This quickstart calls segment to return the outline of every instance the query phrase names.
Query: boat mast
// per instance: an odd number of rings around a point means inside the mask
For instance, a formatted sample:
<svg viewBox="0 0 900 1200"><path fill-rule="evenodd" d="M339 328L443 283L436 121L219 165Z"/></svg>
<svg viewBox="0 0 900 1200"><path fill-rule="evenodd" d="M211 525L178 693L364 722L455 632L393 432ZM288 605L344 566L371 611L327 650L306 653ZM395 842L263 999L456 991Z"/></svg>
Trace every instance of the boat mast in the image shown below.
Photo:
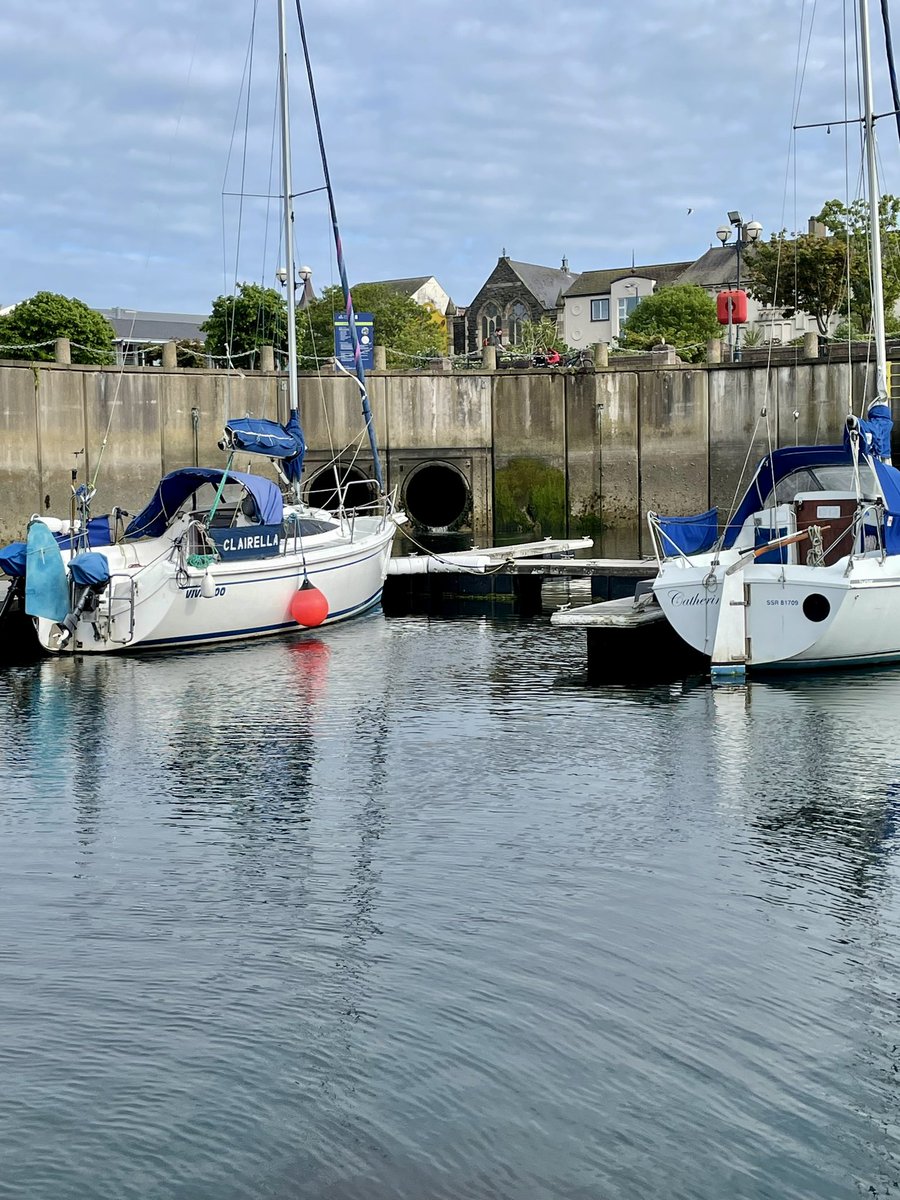
<svg viewBox="0 0 900 1200"><path fill-rule="evenodd" d="M289 404L292 414L299 409L296 334L296 306L293 228L292 181L286 34L285 0L278 0L279 52L279 78L282 157L283 210L287 305L287 339Z"/></svg>
<svg viewBox="0 0 900 1200"><path fill-rule="evenodd" d="M864 124L866 145L870 233L869 243L872 304L876 357L876 396L872 404L890 404L887 383L887 364L882 271L882 257L878 182L876 158L875 127L868 13L868 0L859 0L860 30L864 101Z"/></svg>
<svg viewBox="0 0 900 1200"><path fill-rule="evenodd" d="M295 0L313 113L315 122L325 185L329 204L338 267L354 357L355 372L361 395L363 414L373 459L375 477L380 492L384 494L384 480L365 379L365 370L362 360L361 347L355 322L355 314L348 279L326 153L303 17L300 0Z"/></svg>

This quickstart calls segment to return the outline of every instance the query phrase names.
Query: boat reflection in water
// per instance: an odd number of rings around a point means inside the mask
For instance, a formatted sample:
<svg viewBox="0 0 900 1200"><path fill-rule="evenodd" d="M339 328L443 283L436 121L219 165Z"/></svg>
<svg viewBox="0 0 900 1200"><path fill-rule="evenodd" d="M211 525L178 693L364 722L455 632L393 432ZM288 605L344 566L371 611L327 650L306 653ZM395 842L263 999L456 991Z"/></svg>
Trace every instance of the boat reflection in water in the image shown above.
<svg viewBox="0 0 900 1200"><path fill-rule="evenodd" d="M888 863L897 846L897 823L900 800L900 750L891 735L891 714L900 711L900 671L893 667L847 675L835 673L804 678L759 680L743 686L710 689L708 693L712 735L724 789L723 799L744 811L749 837L762 851L760 859L773 889L770 900L788 902L794 893L814 886L839 917L842 907L858 915L860 902L885 888Z"/></svg>

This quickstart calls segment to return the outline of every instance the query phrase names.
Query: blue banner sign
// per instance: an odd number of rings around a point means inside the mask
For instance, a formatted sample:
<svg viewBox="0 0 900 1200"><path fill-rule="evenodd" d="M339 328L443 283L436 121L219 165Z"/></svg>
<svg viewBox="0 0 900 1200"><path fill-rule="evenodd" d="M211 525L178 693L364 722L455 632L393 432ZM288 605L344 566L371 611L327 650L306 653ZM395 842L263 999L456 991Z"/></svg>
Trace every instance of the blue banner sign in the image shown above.
<svg viewBox="0 0 900 1200"><path fill-rule="evenodd" d="M349 320L346 314L334 314L334 334L335 356L341 364L349 370L355 370L355 362ZM372 313L355 313L355 324L360 346L361 358L364 369L372 370L374 366L374 319Z"/></svg>
<svg viewBox="0 0 900 1200"><path fill-rule="evenodd" d="M208 531L223 561L229 560L271 557L278 554L280 547L281 524L246 526L220 529L212 528Z"/></svg>

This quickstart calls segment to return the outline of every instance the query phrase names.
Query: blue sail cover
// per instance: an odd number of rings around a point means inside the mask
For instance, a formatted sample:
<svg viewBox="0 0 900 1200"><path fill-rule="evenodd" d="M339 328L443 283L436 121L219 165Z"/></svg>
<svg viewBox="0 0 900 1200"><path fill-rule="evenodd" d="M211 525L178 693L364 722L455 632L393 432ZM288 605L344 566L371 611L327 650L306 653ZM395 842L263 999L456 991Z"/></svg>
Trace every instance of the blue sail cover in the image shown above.
<svg viewBox="0 0 900 1200"><path fill-rule="evenodd" d="M126 538L157 537L162 535L179 509L192 494L206 482L217 488L225 475L228 482L239 482L255 500L259 523L265 525L280 524L283 518L283 503L280 490L275 483L260 476L230 471L226 472L218 468L191 467L171 472L163 478L147 507L131 521L125 532Z"/></svg>
<svg viewBox="0 0 900 1200"><path fill-rule="evenodd" d="M893 422L889 405L882 403L873 403L869 408L866 418L848 417L844 432L844 442L849 448L851 432L859 432L861 452L872 458L889 460L891 456L891 434Z"/></svg>
<svg viewBox="0 0 900 1200"><path fill-rule="evenodd" d="M227 421L225 428L225 443L232 449L281 459L284 472L290 482L297 482L301 478L304 457L306 448L298 413L293 409L285 426L273 421L248 417Z"/></svg>
<svg viewBox="0 0 900 1200"><path fill-rule="evenodd" d="M710 549L717 539L717 508L713 508L703 513L693 516L681 517L657 516L657 524L661 537L663 553L669 555L679 551L687 556Z"/></svg>

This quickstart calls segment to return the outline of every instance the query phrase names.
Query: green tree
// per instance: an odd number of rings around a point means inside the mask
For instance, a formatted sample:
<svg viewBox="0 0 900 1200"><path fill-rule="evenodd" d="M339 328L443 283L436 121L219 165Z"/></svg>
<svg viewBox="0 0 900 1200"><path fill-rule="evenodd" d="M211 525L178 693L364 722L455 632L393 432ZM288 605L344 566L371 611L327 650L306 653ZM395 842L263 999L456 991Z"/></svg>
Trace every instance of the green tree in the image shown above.
<svg viewBox="0 0 900 1200"><path fill-rule="evenodd" d="M285 298L279 291L252 283L244 282L239 284L237 294L230 296L220 296L213 302L211 314L199 328L206 334L205 351L217 359L228 356L239 365L253 369L259 367L259 349L264 345L273 345L278 353L285 354L287 339L287 308Z"/></svg>
<svg viewBox="0 0 900 1200"><path fill-rule="evenodd" d="M866 330L872 326L872 293L869 248L869 235L870 223L868 201L856 200L849 207L837 200L833 199L826 202L817 218L850 253L844 256L849 262L849 305L845 293L845 302L840 311ZM900 248L900 234L897 229L900 218L900 198L886 193L879 199L879 219L883 254L882 279L885 319L887 323L900 294L900 277L897 273L897 255Z"/></svg>
<svg viewBox="0 0 900 1200"><path fill-rule="evenodd" d="M114 362L115 331L104 317L80 300L42 290L29 299L17 304L11 311L0 318L0 356L9 357L3 348L34 347L28 351L29 358L36 361L53 361L55 351L52 342L58 338L69 338L71 345L71 358L74 363L87 364L105 364Z"/></svg>
<svg viewBox="0 0 900 1200"><path fill-rule="evenodd" d="M827 335L831 318L838 314L851 315L853 326L867 329L871 326L872 302L868 244L869 226L868 206L865 201L856 201L848 207L838 200L828 200L816 220L824 225L831 235L802 234L790 240L784 231L772 236L768 242L756 244L747 256L748 290L761 303L781 310L788 319L797 311L806 312L815 319L820 334ZM900 246L900 199L887 194L880 199L880 214L884 247L883 283L886 313L890 314L900 294L900 277L896 273L896 256Z"/></svg>
<svg viewBox="0 0 900 1200"><path fill-rule="evenodd" d="M352 291L355 312L371 312L374 320L376 344L386 346L388 366L408 369L422 364L424 358L444 356L447 349L447 327L443 316L432 308L422 305L382 284L362 284ZM340 287L325 288L323 295L297 314L298 352L305 358L325 359L333 355L333 316L344 312L344 302Z"/></svg>
<svg viewBox="0 0 900 1200"><path fill-rule="evenodd" d="M722 335L722 328L718 322L715 304L702 287L692 284L674 284L642 299L629 316L620 334L619 345L625 348L646 350L659 343L664 342L675 346L681 358L687 361L701 361L705 355L707 341Z"/></svg>

